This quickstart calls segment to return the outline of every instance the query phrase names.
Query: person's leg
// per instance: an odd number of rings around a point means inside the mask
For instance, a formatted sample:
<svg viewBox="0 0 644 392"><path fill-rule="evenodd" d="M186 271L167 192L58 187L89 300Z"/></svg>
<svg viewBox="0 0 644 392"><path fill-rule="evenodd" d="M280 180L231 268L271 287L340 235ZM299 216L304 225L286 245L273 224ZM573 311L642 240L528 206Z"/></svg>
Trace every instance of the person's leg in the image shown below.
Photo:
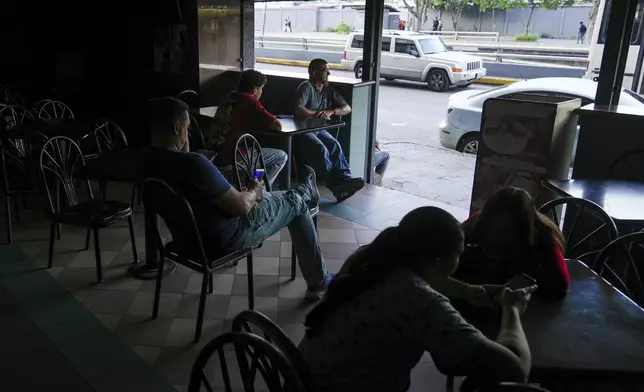
<svg viewBox="0 0 644 392"><path fill-rule="evenodd" d="M326 181L332 180L333 165L329 156L329 152L321 140L317 137L318 132L313 132L297 136L293 138L293 146L295 151L295 155L302 159L306 160L314 170L319 177Z"/></svg>
<svg viewBox="0 0 644 392"><path fill-rule="evenodd" d="M323 144L328 152L328 154L332 167L331 172L335 182L341 182L342 180L351 179L351 174L349 165L343 152L340 144L328 131L324 130L317 133L317 137Z"/></svg>
<svg viewBox="0 0 644 392"><path fill-rule="evenodd" d="M269 184L273 184L275 180L281 171L287 163L288 159L287 153L279 149L267 148L262 148L262 151L266 168L266 174Z"/></svg>
<svg viewBox="0 0 644 392"><path fill-rule="evenodd" d="M387 151L376 151L373 158L373 163L375 168L375 172L379 174L380 176L384 176L389 163L390 155Z"/></svg>
<svg viewBox="0 0 644 392"><path fill-rule="evenodd" d="M308 207L311 195L301 186L295 189L285 191L266 193L258 203L244 219L244 226L239 237L233 243L233 247L237 249L259 245L267 238L277 233L283 228L288 226L303 276L310 288L314 288L324 281L327 274L326 267L322 256L316 231Z"/></svg>

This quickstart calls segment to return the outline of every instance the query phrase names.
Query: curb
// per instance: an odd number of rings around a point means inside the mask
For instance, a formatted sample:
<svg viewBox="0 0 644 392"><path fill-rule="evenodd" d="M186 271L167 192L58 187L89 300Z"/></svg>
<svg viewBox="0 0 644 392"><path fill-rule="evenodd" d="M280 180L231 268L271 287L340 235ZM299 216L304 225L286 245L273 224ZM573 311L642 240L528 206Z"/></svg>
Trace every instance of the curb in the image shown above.
<svg viewBox="0 0 644 392"><path fill-rule="evenodd" d="M308 61L278 59L276 59L261 57L257 57L255 62L261 63L292 66L308 67L309 63ZM480 84L491 85L495 85L499 86L514 83L520 79L497 77L484 77L477 80L473 83ZM328 65L329 69L336 70L345 70L341 65L329 63Z"/></svg>

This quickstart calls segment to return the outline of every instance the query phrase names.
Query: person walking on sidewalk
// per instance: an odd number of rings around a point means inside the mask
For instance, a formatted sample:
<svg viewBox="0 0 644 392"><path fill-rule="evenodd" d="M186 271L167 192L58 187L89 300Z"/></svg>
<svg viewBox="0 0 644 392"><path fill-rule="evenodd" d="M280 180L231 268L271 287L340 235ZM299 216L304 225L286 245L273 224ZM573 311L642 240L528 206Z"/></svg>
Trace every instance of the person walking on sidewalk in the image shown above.
<svg viewBox="0 0 644 392"><path fill-rule="evenodd" d="M433 23L432 26L432 31L434 32L438 31L439 23L438 17L434 17Z"/></svg>
<svg viewBox="0 0 644 392"><path fill-rule="evenodd" d="M583 22L584 21L580 21L580 25L578 34L577 43L578 44L583 44L587 30L587 28Z"/></svg>

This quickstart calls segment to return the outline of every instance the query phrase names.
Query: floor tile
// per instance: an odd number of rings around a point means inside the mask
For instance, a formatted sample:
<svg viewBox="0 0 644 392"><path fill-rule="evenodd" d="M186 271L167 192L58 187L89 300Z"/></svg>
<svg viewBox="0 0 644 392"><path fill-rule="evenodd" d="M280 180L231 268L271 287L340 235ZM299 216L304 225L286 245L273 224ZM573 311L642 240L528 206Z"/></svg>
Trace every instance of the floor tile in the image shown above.
<svg viewBox="0 0 644 392"><path fill-rule="evenodd" d="M46 268L46 270L51 276L55 278L57 276L66 269L64 268L66 267L52 267L50 268Z"/></svg>
<svg viewBox="0 0 644 392"><path fill-rule="evenodd" d="M367 226L377 230L383 230L387 228L398 224L398 221L396 220L385 218L376 213L370 214L360 218L356 219L355 222L365 226Z"/></svg>
<svg viewBox="0 0 644 392"><path fill-rule="evenodd" d="M258 248L253 251L254 256L265 257L279 257L280 249L280 242L264 242L261 248Z"/></svg>
<svg viewBox="0 0 644 392"><path fill-rule="evenodd" d="M339 259L346 259L350 255L358 248L358 244L336 243L320 243L320 245L324 258Z"/></svg>
<svg viewBox="0 0 644 392"><path fill-rule="evenodd" d="M214 294L230 295L235 277L235 275L225 274L213 274L214 284ZM203 275L198 273L192 273L189 280L188 284L184 292L185 293L199 294L201 291Z"/></svg>
<svg viewBox="0 0 644 392"><path fill-rule="evenodd" d="M346 259L335 259L325 258L325 263L327 267L328 272L334 273L338 273L340 269L343 265Z"/></svg>
<svg viewBox="0 0 644 392"><path fill-rule="evenodd" d="M280 277L279 284L279 298L302 298L308 286L306 282L303 278L297 278L291 281L289 277Z"/></svg>
<svg viewBox="0 0 644 392"><path fill-rule="evenodd" d="M171 383L177 385L188 385L193 364L196 360L200 352L200 347L183 348L171 347L162 348L154 365L154 368L159 375Z"/></svg>
<svg viewBox="0 0 644 392"><path fill-rule="evenodd" d="M318 216L318 223L317 227L320 229L352 229L353 227L352 222L348 220L341 218L333 216Z"/></svg>
<svg viewBox="0 0 644 392"><path fill-rule="evenodd" d="M362 245L368 244L372 242L380 233L380 231L376 230L356 230L355 233L356 236L359 244Z"/></svg>
<svg viewBox="0 0 644 392"><path fill-rule="evenodd" d="M255 309L273 320L276 320L277 316L278 298L256 297L255 300ZM242 311L248 309L248 298L245 296L230 296L230 304L226 318L228 319L232 319Z"/></svg>
<svg viewBox="0 0 644 392"><path fill-rule="evenodd" d="M369 227L359 224L355 222L352 222L352 227L353 225L354 230L374 230L370 227Z"/></svg>
<svg viewBox="0 0 644 392"><path fill-rule="evenodd" d="M96 268L96 262L95 253L92 249L87 251L83 251L77 252L76 256L69 262L68 267L75 267ZM101 261L103 268L105 268L110 265L110 264L116 256L118 252L112 251L105 251L101 250Z"/></svg>
<svg viewBox="0 0 644 392"><path fill-rule="evenodd" d="M165 277L162 282L162 292L177 293L183 293L186 289L192 273L193 272L183 269L183 266L180 270L178 265L177 267L177 271L170 275ZM155 279L151 280L147 280L142 283L140 290L143 291L154 292L156 285L156 280Z"/></svg>
<svg viewBox="0 0 644 392"><path fill-rule="evenodd" d="M352 221L360 217L367 215L370 212L356 208L355 207L342 204L337 204L320 204L321 211L322 210L336 216Z"/></svg>
<svg viewBox="0 0 644 392"><path fill-rule="evenodd" d="M281 235L280 240L283 241L290 242L291 240L290 232L287 228L281 230Z"/></svg>
<svg viewBox="0 0 644 392"><path fill-rule="evenodd" d="M297 346L301 340L304 336L305 330L303 323L278 323L278 325L285 333L293 343Z"/></svg>
<svg viewBox="0 0 644 392"><path fill-rule="evenodd" d="M277 297L279 290L278 276L263 276L259 275L257 276L253 276L254 292L256 297ZM244 296L248 294L248 282L247 275L237 275L236 274L232 290L232 296Z"/></svg>
<svg viewBox="0 0 644 392"><path fill-rule="evenodd" d="M117 254L108 268L111 269L127 269L131 267L134 262L133 252L130 250L122 250ZM145 251L141 251L136 253L140 261L145 260Z"/></svg>
<svg viewBox="0 0 644 392"><path fill-rule="evenodd" d="M267 238L265 241L270 242L280 241L280 233L277 233L272 236Z"/></svg>
<svg viewBox="0 0 644 392"><path fill-rule="evenodd" d="M104 325L109 329L113 331L117 328L122 318L122 316L120 315L102 314L94 314L94 318L95 317Z"/></svg>
<svg viewBox="0 0 644 392"><path fill-rule="evenodd" d="M231 297L226 295L208 294L206 297L206 301L204 315L204 319L225 319L227 314ZM196 318L198 309L199 299L199 294L183 294L182 299L177 310L176 317L181 318Z"/></svg>
<svg viewBox="0 0 644 392"><path fill-rule="evenodd" d="M109 230L103 229L99 231L99 245L101 250L120 251L130 239L129 232L128 228L116 228ZM93 233L90 242L90 249L93 250L94 248L94 240Z"/></svg>
<svg viewBox="0 0 644 392"><path fill-rule="evenodd" d="M139 346L130 346L134 352L138 355L149 364L153 366L158 357L161 350L161 347Z"/></svg>
<svg viewBox="0 0 644 392"><path fill-rule="evenodd" d="M314 307L316 303L311 301L306 300L303 298L279 298L277 309L277 323L303 323L308 312Z"/></svg>
<svg viewBox="0 0 644 392"><path fill-rule="evenodd" d="M168 333L164 346L179 347L183 347L188 348L194 345L194 337L196 326L196 318L175 318ZM202 332L200 342L202 345L218 336L222 333L223 325L224 320L204 320L202 327Z"/></svg>
<svg viewBox="0 0 644 392"><path fill-rule="evenodd" d="M73 250L55 249L53 259L53 266L66 267L77 255L79 250ZM48 262L49 252L47 248L43 248L34 258L34 260L37 265L45 267L48 266Z"/></svg>
<svg viewBox="0 0 644 392"><path fill-rule="evenodd" d="M268 275L277 276L279 273L279 257L263 257L253 256L253 275ZM247 269L248 263L244 260L237 265L236 274L247 274Z"/></svg>
<svg viewBox="0 0 644 392"><path fill-rule="evenodd" d="M126 269L116 269L112 270L108 269L103 271L103 282L94 284L94 288L99 289L127 290L132 291L138 291L141 287L144 281L134 278Z"/></svg>
<svg viewBox="0 0 644 392"><path fill-rule="evenodd" d="M282 241L280 244L280 257L291 257L292 255L292 242L286 242Z"/></svg>
<svg viewBox="0 0 644 392"><path fill-rule="evenodd" d="M126 312L127 315L144 316L150 317L153 314L154 292L139 292L137 294ZM161 293L159 303L159 317L174 317L183 295L176 293Z"/></svg>
<svg viewBox="0 0 644 392"><path fill-rule="evenodd" d="M171 326L173 319L166 317L160 317L156 319L152 319L149 317L133 316L125 315L121 321L115 332L124 343L129 345L155 346L160 347L164 344Z"/></svg>
<svg viewBox="0 0 644 392"><path fill-rule="evenodd" d="M285 257L287 258L282 257L281 259L280 257L280 264L279 275L282 276L286 276L290 277L291 275L291 258L289 257ZM296 276L302 276L302 274L298 264L296 262Z"/></svg>
<svg viewBox="0 0 644 392"><path fill-rule="evenodd" d="M76 268L68 267L55 276L56 280L63 286L68 289L77 289L81 288L90 289L97 283L97 275L95 269L85 268Z"/></svg>
<svg viewBox="0 0 644 392"><path fill-rule="evenodd" d="M352 244L357 243L356 236L353 229L322 229L321 227L318 231L319 241L322 243L326 242L345 243L350 243Z"/></svg>
<svg viewBox="0 0 644 392"><path fill-rule="evenodd" d="M87 309L93 313L111 314L120 315L124 314L134 298L137 292L120 290L93 290L82 303Z"/></svg>

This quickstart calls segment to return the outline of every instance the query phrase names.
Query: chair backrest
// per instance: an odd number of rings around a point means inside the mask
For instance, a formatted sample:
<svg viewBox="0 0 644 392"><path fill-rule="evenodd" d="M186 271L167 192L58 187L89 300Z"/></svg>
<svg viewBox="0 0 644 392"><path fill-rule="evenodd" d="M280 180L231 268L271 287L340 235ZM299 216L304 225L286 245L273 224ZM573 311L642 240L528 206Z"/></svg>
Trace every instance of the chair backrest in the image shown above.
<svg viewBox="0 0 644 392"><path fill-rule="evenodd" d="M305 384L309 379L310 370L306 362L300 352L295 345L281 328L265 315L255 310L244 310L233 319L232 327L232 331L251 333L262 337L267 341L275 346L284 354L298 373L301 379Z"/></svg>
<svg viewBox="0 0 644 392"><path fill-rule="evenodd" d="M200 125L197 119L194 115L190 114L189 113L190 123L188 130L189 132L189 138L190 148L192 151L199 150L205 150L206 146L202 130Z"/></svg>
<svg viewBox="0 0 644 392"><path fill-rule="evenodd" d="M606 246L597 256L592 266L593 270L610 282L640 306L644 306L644 285L641 276L639 267L644 266L644 232L643 231L627 234L616 239Z"/></svg>
<svg viewBox="0 0 644 392"><path fill-rule="evenodd" d="M30 111L26 108L18 105L8 105L0 108L0 130L8 130L13 128L25 122L31 121L33 120L33 116Z"/></svg>
<svg viewBox="0 0 644 392"><path fill-rule="evenodd" d="M114 122L108 119L100 119L95 125L93 133L95 140L97 149L99 154L103 153L110 150L115 147L127 147L128 145L127 139L121 128Z"/></svg>
<svg viewBox="0 0 644 392"><path fill-rule="evenodd" d="M158 215L165 223L172 236L173 241L182 252L182 256L192 255L191 260L185 260L193 263L192 258L198 257L201 260L197 260L199 267L206 267L207 260L202 241L192 208L186 199L175 191L171 186L161 179L155 178L148 178L143 182L142 189L142 196L144 207L147 212ZM159 246L162 250L164 244L157 230L156 237Z"/></svg>
<svg viewBox="0 0 644 392"><path fill-rule="evenodd" d="M38 117L44 119L58 119L65 120L74 119L74 115L71 109L65 104L59 101L50 100L44 103L40 109L38 113Z"/></svg>
<svg viewBox="0 0 644 392"><path fill-rule="evenodd" d="M251 134L242 134L237 141L234 152L234 171L235 185L239 191L247 190L248 185L253 179L254 174L257 169L266 169L265 163L261 147L258 141ZM270 185L267 176L268 173L264 172L263 179L267 191L270 191Z"/></svg>
<svg viewBox="0 0 644 392"><path fill-rule="evenodd" d="M539 208L540 212L552 219L562 230L565 240L564 257L581 260L590 264L603 247L619 236L616 225L612 218L596 203L583 199L571 197L565 197L550 201ZM562 211L565 206L565 211L560 218L558 211Z"/></svg>
<svg viewBox="0 0 644 392"><path fill-rule="evenodd" d="M59 184L59 189L63 191L68 208L80 204L75 185L76 180L75 175L86 165L80 147L72 140L63 136L58 136L50 139L45 143L40 154L40 167L42 176L52 213L58 212L54 206L53 198L57 189L56 184ZM90 199L94 199L89 180L85 180L87 194Z"/></svg>
<svg viewBox="0 0 644 392"><path fill-rule="evenodd" d="M283 353L261 337L251 334L236 332L229 332L221 335L209 342L202 350L193 366L188 387L188 392L199 392L204 386L207 391L222 390L230 392L234 389L239 390L252 391L259 389L275 392L287 391L292 392L304 392L305 389L297 373Z"/></svg>
<svg viewBox="0 0 644 392"><path fill-rule="evenodd" d="M613 161L609 167L609 179L639 182L644 182L644 149L639 149L626 152L618 157L615 161Z"/></svg>
<svg viewBox="0 0 644 392"><path fill-rule="evenodd" d="M47 102L52 101L49 99L42 99L34 104L31 109L32 112L37 118L39 114L41 109Z"/></svg>
<svg viewBox="0 0 644 392"><path fill-rule="evenodd" d="M192 90L184 90L177 95L176 98L182 101L187 104L190 108L195 109L199 107L199 95L196 91Z"/></svg>
<svg viewBox="0 0 644 392"><path fill-rule="evenodd" d="M25 101L24 97L19 93L14 90L10 85L5 85L0 88L0 102L1 102L7 105L24 105Z"/></svg>

